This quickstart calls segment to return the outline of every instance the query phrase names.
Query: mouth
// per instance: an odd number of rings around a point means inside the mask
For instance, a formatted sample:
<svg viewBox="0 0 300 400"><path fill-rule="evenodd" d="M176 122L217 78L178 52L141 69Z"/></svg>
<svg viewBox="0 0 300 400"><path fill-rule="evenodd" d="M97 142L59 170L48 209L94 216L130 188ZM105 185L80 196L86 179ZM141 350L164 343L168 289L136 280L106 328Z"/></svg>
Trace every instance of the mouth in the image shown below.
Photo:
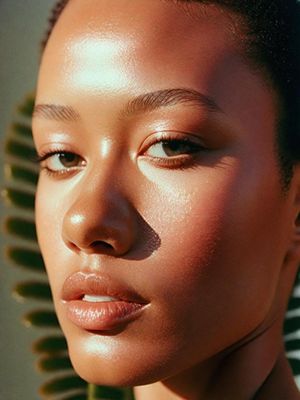
<svg viewBox="0 0 300 400"><path fill-rule="evenodd" d="M95 273L89 273L77 272L65 280L62 292L62 298L68 319L78 327L88 331L100 332L103 331L111 331L120 328L137 319L143 312L145 308L149 303L130 288L113 280L107 276Z"/></svg>

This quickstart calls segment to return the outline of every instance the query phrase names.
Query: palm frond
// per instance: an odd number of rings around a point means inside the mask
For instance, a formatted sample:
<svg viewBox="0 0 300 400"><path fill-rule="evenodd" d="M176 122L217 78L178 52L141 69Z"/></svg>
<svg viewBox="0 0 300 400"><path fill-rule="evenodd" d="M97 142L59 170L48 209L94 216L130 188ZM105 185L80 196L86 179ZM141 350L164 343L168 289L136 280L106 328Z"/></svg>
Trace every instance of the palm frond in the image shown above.
<svg viewBox="0 0 300 400"><path fill-rule="evenodd" d="M43 260L40 252L23 247L19 246L7 246L5 253L10 262L16 266L23 268L30 271L35 272L42 274L45 274L45 268ZM16 236L20 238L20 235ZM15 233L13 231L13 236Z"/></svg>
<svg viewBox="0 0 300 400"><path fill-rule="evenodd" d="M50 287L47 282L41 282L36 280L34 281L20 282L14 287L13 291L13 295L19 299L24 301L25 300L35 300L51 302L52 298Z"/></svg>

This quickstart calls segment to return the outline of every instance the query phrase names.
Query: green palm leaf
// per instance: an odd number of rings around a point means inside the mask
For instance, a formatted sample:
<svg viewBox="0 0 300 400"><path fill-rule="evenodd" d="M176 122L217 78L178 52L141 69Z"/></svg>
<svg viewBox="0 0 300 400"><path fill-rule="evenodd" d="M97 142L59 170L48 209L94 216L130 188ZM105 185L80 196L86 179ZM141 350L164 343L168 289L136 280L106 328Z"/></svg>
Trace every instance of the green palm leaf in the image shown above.
<svg viewBox="0 0 300 400"><path fill-rule="evenodd" d="M34 194L28 192L24 190L22 190L11 188L7 188L2 192L4 199L12 205L23 209L32 210L34 209L34 198L35 200Z"/></svg>
<svg viewBox="0 0 300 400"><path fill-rule="evenodd" d="M31 281L27 282L21 282L17 284L13 290L13 293L16 298L23 300L27 300L29 299L43 301L52 301L52 297L50 287L48 283L46 282L34 281Z"/></svg>
<svg viewBox="0 0 300 400"><path fill-rule="evenodd" d="M72 374L73 375L68 375L61 377L54 378L50 380L43 385L42 385L39 392L45 396L50 396L62 394L64 392L72 391L77 390L86 390L86 382L79 377Z"/></svg>
<svg viewBox="0 0 300 400"><path fill-rule="evenodd" d="M35 225L33 221L25 218L17 217L12 217L12 216L7 218L4 222L4 231L10 235L15 237L16 238L23 239L29 241L37 242L36 232ZM23 250L26 250L25 246Z"/></svg>
<svg viewBox="0 0 300 400"><path fill-rule="evenodd" d="M38 369L41 371L46 372L50 372L64 370L68 370L72 369L72 366L69 358L67 355L63 356L51 355L52 356L43 357L38 360L37 365Z"/></svg>
<svg viewBox="0 0 300 400"><path fill-rule="evenodd" d="M32 186L36 186L38 179L38 174L37 172L27 168L23 167L21 167L16 164L10 163L12 164L7 165L6 169L5 174L10 181L18 182L27 184L31 184Z"/></svg>
<svg viewBox="0 0 300 400"><path fill-rule="evenodd" d="M54 355L58 353L63 353L67 351L67 343L64 337L63 336L55 335L56 336L51 336L43 337L34 342L33 345L32 349L34 353L41 354L48 354L48 355L52 354Z"/></svg>
<svg viewBox="0 0 300 400"><path fill-rule="evenodd" d="M24 315L23 320L24 324L29 327L30 326L41 328L59 328L59 325L58 320L54 311L50 311L45 309L43 310L35 310L28 313Z"/></svg>
<svg viewBox="0 0 300 400"><path fill-rule="evenodd" d="M45 274L45 268L43 260L40 253L37 251L18 246L7 246L5 253L11 263L22 268L38 273Z"/></svg>

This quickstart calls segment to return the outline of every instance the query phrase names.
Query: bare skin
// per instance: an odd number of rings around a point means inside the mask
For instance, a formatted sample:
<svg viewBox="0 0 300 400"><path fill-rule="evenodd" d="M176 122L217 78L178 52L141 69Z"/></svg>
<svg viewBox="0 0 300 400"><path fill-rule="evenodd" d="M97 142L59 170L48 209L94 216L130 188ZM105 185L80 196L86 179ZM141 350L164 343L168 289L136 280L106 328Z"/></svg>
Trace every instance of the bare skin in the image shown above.
<svg viewBox="0 0 300 400"><path fill-rule="evenodd" d="M262 73L254 72L243 56L237 30L231 29L235 16L211 6L190 5L189 11L175 2L159 0L71 0L54 28L41 63L33 128L36 149L43 159L36 201L36 218L39 242L47 269L59 320L67 339L72 363L79 374L88 381L103 385L134 386L136 399L241 400L295 400L300 398L284 354L281 330L286 306L300 259L299 253L300 171L297 166L289 191L283 192L275 145L277 97ZM101 329L95 329L95 321L70 317L70 302L66 300L66 283L75 276L91 276L135 293L143 307L137 317L122 324L112 318L100 323Z"/></svg>

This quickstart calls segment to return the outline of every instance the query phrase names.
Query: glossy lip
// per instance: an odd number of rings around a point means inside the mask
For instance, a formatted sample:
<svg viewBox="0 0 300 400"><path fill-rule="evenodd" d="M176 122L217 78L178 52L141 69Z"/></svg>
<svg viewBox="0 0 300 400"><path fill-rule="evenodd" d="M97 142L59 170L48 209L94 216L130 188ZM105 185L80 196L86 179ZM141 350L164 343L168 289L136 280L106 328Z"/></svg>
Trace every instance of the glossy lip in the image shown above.
<svg viewBox="0 0 300 400"><path fill-rule="evenodd" d="M65 306L67 316L74 324L83 329L91 331L110 331L125 325L139 316L144 309L148 302L135 292L123 284L121 284L107 276L97 273L91 273L77 272L66 279L62 289L62 299ZM88 302L83 300L84 295L99 296L108 296L114 299L110 301Z"/></svg>

